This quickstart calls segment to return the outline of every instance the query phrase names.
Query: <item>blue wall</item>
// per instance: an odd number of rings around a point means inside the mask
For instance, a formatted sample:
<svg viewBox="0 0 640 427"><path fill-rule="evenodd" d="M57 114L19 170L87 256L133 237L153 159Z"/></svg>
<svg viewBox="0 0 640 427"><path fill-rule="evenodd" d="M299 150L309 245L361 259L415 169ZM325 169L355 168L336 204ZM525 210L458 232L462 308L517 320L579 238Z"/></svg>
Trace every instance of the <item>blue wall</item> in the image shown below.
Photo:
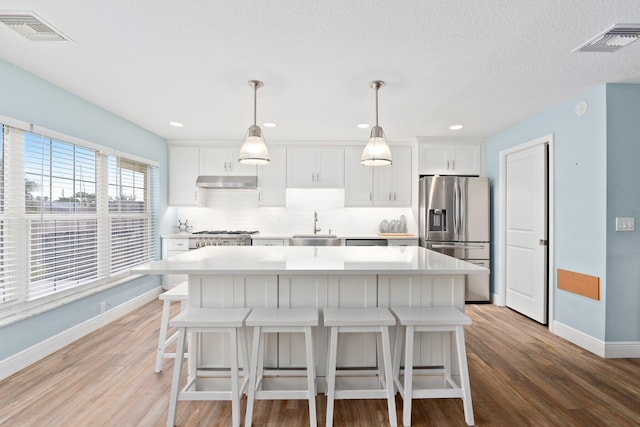
<svg viewBox="0 0 640 427"><path fill-rule="evenodd" d="M607 271L607 286L606 337L607 341L640 341L640 230L633 232L615 232L615 217L629 217L640 218L640 85L618 84L609 84L607 88L607 161L607 253L606 257Z"/></svg>
<svg viewBox="0 0 640 427"><path fill-rule="evenodd" d="M167 145L165 140L48 82L41 79L0 59L0 114L118 150L159 162L160 166L160 233L166 232L167 189ZM161 285L157 275L140 278L83 299L0 329L0 360L4 359L99 314L99 302L106 301L112 308Z"/></svg>
<svg viewBox="0 0 640 427"><path fill-rule="evenodd" d="M497 263L501 253L498 244L500 240L499 173L500 152L504 150L550 134L553 134L555 149L555 200L555 267L601 277L604 285L605 299L598 301L558 289L554 273L555 320L601 340L605 340L605 326L607 234L607 153L606 86L600 86L584 95L541 113L491 137L487 142L487 174L492 179L493 205L492 231L494 272L502 268ZM590 104L587 113L582 116L575 115L575 105L583 99ZM499 283L493 283L493 293L499 293Z"/></svg>

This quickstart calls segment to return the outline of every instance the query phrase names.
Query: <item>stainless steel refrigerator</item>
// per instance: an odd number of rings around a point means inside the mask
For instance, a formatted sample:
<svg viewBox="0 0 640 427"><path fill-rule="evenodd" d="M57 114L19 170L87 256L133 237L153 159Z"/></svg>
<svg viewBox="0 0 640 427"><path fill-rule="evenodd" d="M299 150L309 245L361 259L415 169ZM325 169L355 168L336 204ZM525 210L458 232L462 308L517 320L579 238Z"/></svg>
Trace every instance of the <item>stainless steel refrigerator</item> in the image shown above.
<svg viewBox="0 0 640 427"><path fill-rule="evenodd" d="M490 268L490 221L489 178L480 177L437 176L424 176L420 178L419 193L419 245L484 267ZM490 302L490 284L489 275L468 275L466 281L466 302Z"/></svg>

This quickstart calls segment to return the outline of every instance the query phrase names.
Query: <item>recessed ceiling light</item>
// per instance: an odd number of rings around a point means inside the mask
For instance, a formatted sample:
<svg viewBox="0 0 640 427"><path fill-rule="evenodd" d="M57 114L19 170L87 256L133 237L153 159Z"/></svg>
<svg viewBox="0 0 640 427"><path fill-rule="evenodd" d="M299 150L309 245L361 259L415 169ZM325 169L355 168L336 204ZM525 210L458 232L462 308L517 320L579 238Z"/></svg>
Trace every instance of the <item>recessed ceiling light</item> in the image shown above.
<svg viewBox="0 0 640 427"><path fill-rule="evenodd" d="M276 123L270 122L267 122L263 123L263 126L269 128L274 128L278 125Z"/></svg>
<svg viewBox="0 0 640 427"><path fill-rule="evenodd" d="M449 129L452 130L459 130L463 128L464 126L461 124L455 124L457 125L453 125L449 126Z"/></svg>
<svg viewBox="0 0 640 427"><path fill-rule="evenodd" d="M366 123L360 123L362 124L358 124L357 127L361 129L365 129L370 127L370 124Z"/></svg>
<svg viewBox="0 0 640 427"><path fill-rule="evenodd" d="M171 121L169 123L170 126L175 127L183 127L183 124L179 122Z"/></svg>

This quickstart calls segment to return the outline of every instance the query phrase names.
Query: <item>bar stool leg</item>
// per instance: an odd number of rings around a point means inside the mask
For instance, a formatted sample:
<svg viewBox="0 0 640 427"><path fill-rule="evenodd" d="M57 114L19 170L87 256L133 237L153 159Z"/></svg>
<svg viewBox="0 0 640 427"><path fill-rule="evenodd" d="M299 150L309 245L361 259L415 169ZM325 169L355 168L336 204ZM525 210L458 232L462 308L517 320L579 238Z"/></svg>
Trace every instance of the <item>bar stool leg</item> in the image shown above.
<svg viewBox="0 0 640 427"><path fill-rule="evenodd" d="M384 363L384 371L385 385L387 392L388 408L390 425L393 427L397 426L397 418L395 401L394 384L393 376L392 372L391 355L389 331L389 327L383 326L381 328L383 357Z"/></svg>
<svg viewBox="0 0 640 427"><path fill-rule="evenodd" d="M247 397L247 403L245 419L245 427L250 427L252 424L253 409L255 398L257 376L258 368L258 357L260 352L259 350L261 338L261 326L254 326L251 357L250 367L250 376L249 387Z"/></svg>
<svg viewBox="0 0 640 427"><path fill-rule="evenodd" d="M400 324L396 328L395 342L394 345L393 368L393 380L398 382L398 389L403 391L403 387L400 387L400 363L403 341L404 333L404 329Z"/></svg>
<svg viewBox="0 0 640 427"><path fill-rule="evenodd" d="M326 427L332 427L333 425L334 402L335 396L336 369L337 347L338 334L337 327L332 326L330 332L329 355L329 365L327 373L327 400L326 423Z"/></svg>
<svg viewBox="0 0 640 427"><path fill-rule="evenodd" d="M413 357L414 335L414 326L411 325L406 326L405 362L404 393L403 416L403 422L404 426L411 426L412 405L413 383L412 375L413 373Z"/></svg>
<svg viewBox="0 0 640 427"><path fill-rule="evenodd" d="M240 393L239 386L238 357L238 349L237 328L232 328L229 330L230 338L231 380L231 391L232 413L232 423L234 427L240 427L240 402L239 397Z"/></svg>
<svg viewBox="0 0 640 427"><path fill-rule="evenodd" d="M307 359L307 385L309 397L310 424L312 427L316 427L317 425L316 403L315 398L316 394L315 389L315 365L313 349L312 331L310 327L304 327L305 335Z"/></svg>
<svg viewBox="0 0 640 427"><path fill-rule="evenodd" d="M185 343L186 332L186 328L180 328L178 338L172 384L170 396L169 409L167 423L167 427L174 427L175 423L177 404L180 385L180 379L182 372L182 367Z"/></svg>
<svg viewBox="0 0 640 427"><path fill-rule="evenodd" d="M464 335L464 326L457 325L455 332L455 336L457 347L458 362L460 371L460 376L461 386L463 389L464 398L463 399L465 419L468 425L475 425L474 418L473 407L471 395L470 382L466 353L466 349Z"/></svg>
<svg viewBox="0 0 640 427"><path fill-rule="evenodd" d="M168 300L164 300L163 305L163 309L162 313L161 322L156 360L155 372L157 373L162 371L162 368L166 343L168 327L170 312L170 308L171 302Z"/></svg>

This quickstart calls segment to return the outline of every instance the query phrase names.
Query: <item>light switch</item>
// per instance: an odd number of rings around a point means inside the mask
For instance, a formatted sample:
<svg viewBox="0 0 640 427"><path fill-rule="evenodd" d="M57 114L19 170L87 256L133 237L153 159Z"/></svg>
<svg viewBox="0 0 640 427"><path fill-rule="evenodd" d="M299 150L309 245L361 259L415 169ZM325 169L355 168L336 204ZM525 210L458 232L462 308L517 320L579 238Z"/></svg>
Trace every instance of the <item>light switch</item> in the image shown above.
<svg viewBox="0 0 640 427"><path fill-rule="evenodd" d="M633 217L616 217L616 231L635 231L635 218Z"/></svg>

